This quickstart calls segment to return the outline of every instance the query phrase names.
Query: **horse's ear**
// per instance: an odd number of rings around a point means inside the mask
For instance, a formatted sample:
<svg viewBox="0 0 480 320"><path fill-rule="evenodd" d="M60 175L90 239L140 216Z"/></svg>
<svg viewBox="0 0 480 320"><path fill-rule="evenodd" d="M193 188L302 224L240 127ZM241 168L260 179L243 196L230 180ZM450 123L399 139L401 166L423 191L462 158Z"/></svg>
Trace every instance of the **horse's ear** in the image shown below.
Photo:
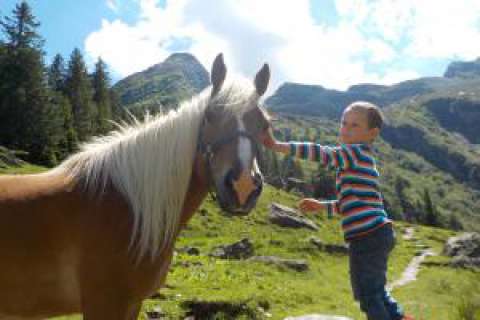
<svg viewBox="0 0 480 320"><path fill-rule="evenodd" d="M211 95L212 97L216 95L220 90L222 86L226 76L226 67L223 58L223 54L221 53L216 56L216 57L213 63L211 72L211 76L212 90Z"/></svg>
<svg viewBox="0 0 480 320"><path fill-rule="evenodd" d="M265 63L258 73L256 74L254 82L256 90L259 96L261 96L266 92L268 85L270 77L270 70L268 64Z"/></svg>

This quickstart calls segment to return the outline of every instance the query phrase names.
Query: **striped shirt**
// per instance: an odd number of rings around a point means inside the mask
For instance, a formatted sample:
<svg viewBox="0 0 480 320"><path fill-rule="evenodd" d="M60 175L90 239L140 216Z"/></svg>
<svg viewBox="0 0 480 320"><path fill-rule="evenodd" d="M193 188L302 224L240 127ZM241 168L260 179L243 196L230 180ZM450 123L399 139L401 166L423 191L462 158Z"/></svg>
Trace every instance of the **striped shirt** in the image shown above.
<svg viewBox="0 0 480 320"><path fill-rule="evenodd" d="M386 224L392 222L387 216L383 203L383 197L379 189L378 181L379 173L376 168L376 163L371 148L368 144L357 144L333 146L325 146L313 143L295 142L290 142L290 155L301 159L319 162L323 167L336 170L336 190L337 200L321 202L327 207L328 217L338 212L342 217L342 227L346 241L350 241L368 234Z"/></svg>

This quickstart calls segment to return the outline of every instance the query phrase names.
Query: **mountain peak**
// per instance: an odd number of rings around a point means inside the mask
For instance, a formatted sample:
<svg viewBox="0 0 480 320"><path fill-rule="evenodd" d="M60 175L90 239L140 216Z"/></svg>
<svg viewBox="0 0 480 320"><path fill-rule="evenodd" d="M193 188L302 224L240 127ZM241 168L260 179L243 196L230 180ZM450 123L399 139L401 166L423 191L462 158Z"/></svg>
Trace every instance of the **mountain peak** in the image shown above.
<svg viewBox="0 0 480 320"><path fill-rule="evenodd" d="M144 104L149 103L153 105L158 103L170 106L175 105L182 100L191 96L201 91L210 84L209 73L197 59L197 58L189 53L174 53L168 57L165 61L152 66L146 70L132 75L118 82L115 87L121 99L122 104L126 106L141 102Z"/></svg>
<svg viewBox="0 0 480 320"><path fill-rule="evenodd" d="M185 52L181 52L177 53L174 53L169 56L163 63L187 63L200 64L200 63L195 56L189 53Z"/></svg>
<svg viewBox="0 0 480 320"><path fill-rule="evenodd" d="M480 58L475 59L477 60L463 62L461 61L455 61L449 64L447 69L443 77L450 78L475 78L480 77Z"/></svg>

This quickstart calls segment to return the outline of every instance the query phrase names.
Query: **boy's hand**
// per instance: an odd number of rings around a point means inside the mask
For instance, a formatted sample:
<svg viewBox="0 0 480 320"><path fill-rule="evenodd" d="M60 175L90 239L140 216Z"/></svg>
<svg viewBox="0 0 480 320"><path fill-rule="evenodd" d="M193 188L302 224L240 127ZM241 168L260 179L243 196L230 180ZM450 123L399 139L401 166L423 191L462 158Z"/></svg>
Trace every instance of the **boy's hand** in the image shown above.
<svg viewBox="0 0 480 320"><path fill-rule="evenodd" d="M271 127L267 127L269 128L267 129L261 133L259 137L259 141L266 147L270 149L272 149L277 144L277 140L273 137L273 132Z"/></svg>
<svg viewBox="0 0 480 320"><path fill-rule="evenodd" d="M277 143L273 135L272 129L270 126L269 128L262 132L259 136L259 142L263 144L266 147L270 149L273 149Z"/></svg>
<svg viewBox="0 0 480 320"><path fill-rule="evenodd" d="M285 154L289 154L290 150L289 144L288 143L284 143L277 141L274 137L273 132L271 127L267 129L259 135L258 139L260 143L262 143L265 147L270 149L276 152L280 152Z"/></svg>
<svg viewBox="0 0 480 320"><path fill-rule="evenodd" d="M317 211L324 208L324 205L318 201L312 198L303 198L298 204L298 206L302 212L308 212Z"/></svg>

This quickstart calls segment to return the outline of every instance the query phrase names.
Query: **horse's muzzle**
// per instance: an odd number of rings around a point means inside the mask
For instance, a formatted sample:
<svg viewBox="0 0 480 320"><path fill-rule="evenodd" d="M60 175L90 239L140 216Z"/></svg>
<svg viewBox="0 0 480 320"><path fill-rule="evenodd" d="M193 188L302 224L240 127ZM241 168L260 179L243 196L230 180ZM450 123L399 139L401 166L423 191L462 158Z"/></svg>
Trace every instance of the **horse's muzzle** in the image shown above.
<svg viewBox="0 0 480 320"><path fill-rule="evenodd" d="M220 206L223 210L232 215L241 216L247 215L254 208L263 189L263 178L261 174L257 173L250 177L253 187L248 195L239 195L238 188L235 188L235 182L231 173L226 176L224 185L217 194Z"/></svg>

